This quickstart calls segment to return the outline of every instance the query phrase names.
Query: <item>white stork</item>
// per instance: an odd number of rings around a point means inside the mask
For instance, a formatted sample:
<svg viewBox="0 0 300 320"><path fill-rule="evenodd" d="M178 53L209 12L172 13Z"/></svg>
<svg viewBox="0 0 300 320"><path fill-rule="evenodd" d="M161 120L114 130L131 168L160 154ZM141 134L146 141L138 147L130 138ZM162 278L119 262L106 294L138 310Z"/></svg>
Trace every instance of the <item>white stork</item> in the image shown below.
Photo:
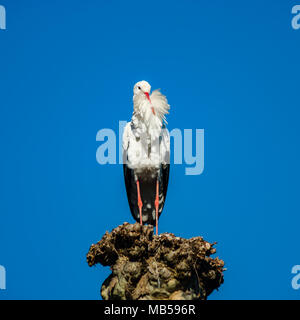
<svg viewBox="0 0 300 320"><path fill-rule="evenodd" d="M134 109L131 121L126 124L123 135L123 165L125 182L128 200L132 216L138 222L151 224L156 226L156 234L158 234L158 219L163 209L167 191L169 177L170 159L170 137L165 125L166 121L165 116L170 108L166 98L159 90L154 90L150 96L151 85L145 81L141 81L135 84L133 92L133 103Z"/></svg>

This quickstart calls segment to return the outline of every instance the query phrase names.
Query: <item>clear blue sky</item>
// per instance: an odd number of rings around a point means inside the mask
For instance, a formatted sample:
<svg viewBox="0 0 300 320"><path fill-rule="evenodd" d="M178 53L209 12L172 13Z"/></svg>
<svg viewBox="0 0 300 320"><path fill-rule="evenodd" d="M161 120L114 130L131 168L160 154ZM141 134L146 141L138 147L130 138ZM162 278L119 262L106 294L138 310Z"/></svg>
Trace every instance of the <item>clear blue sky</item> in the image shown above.
<svg viewBox="0 0 300 320"><path fill-rule="evenodd" d="M291 8L298 2L285 0L253 1L100 1L77 1L0 0L7 10L7 30L0 30L0 129L1 133L0 182L0 262L7 270L7 291L0 291L0 299L99 299L100 284L110 273L109 268L100 267L89 268L85 260L90 244L98 242L106 230L111 230L125 221L133 222L127 203L121 165L101 166L96 162L96 132L102 128L118 129L118 120L129 120L132 112L132 88L135 82L144 79L167 95L172 108L168 118L169 128L205 129L205 169L201 176L185 176L184 166L172 166L167 202L160 220L160 232L170 232L183 237L203 236L210 242L218 241L217 255L226 262L225 284L210 297L216 299L300 299L300 292L291 288L291 267L300 263L299 244L300 205L299 201L300 161L299 140L300 136L299 117L300 31L291 28Z"/></svg>

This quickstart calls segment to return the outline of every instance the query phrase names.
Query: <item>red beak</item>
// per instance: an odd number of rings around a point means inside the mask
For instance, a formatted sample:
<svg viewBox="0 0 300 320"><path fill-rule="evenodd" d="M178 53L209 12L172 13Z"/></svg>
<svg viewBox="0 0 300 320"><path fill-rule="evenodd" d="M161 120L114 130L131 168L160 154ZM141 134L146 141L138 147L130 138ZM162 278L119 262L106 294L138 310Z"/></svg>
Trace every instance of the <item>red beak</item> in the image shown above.
<svg viewBox="0 0 300 320"><path fill-rule="evenodd" d="M151 104L151 102L150 97L148 92L144 92L144 93ZM155 111L153 106L151 108L152 110L152 112L155 116Z"/></svg>
<svg viewBox="0 0 300 320"><path fill-rule="evenodd" d="M151 102L149 95L149 93L148 92L144 92L144 93L149 101Z"/></svg>

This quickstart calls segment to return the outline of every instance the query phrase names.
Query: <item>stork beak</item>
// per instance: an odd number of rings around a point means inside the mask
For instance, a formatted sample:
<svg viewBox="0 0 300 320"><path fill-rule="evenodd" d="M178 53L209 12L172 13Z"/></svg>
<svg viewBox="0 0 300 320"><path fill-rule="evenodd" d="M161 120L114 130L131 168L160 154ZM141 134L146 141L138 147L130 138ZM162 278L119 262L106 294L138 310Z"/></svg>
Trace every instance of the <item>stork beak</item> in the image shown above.
<svg viewBox="0 0 300 320"><path fill-rule="evenodd" d="M149 101L150 102L151 102L150 97L148 92L144 92L144 93Z"/></svg>
<svg viewBox="0 0 300 320"><path fill-rule="evenodd" d="M144 93L146 96L149 102L151 103L150 97L148 92L144 92ZM153 105L151 108L153 115L155 115L155 113L156 115Z"/></svg>

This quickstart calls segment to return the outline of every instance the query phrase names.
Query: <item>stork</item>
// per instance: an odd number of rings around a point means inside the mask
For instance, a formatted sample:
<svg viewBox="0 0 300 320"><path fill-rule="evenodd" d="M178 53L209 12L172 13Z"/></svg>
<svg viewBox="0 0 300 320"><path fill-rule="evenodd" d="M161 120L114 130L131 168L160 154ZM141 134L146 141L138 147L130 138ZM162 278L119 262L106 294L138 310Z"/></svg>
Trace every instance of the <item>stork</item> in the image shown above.
<svg viewBox="0 0 300 320"><path fill-rule="evenodd" d="M127 196L131 213L134 219L141 224L146 223L150 224L156 227L156 235L158 235L158 221L163 209L167 192L170 164L170 138L169 133L166 127L167 122L165 116L170 108L166 98L159 90L154 90L150 96L151 87L149 83L145 81L141 81L135 84L133 92L133 105L134 109L131 121L127 123L124 129L122 145L123 149L123 167Z"/></svg>

